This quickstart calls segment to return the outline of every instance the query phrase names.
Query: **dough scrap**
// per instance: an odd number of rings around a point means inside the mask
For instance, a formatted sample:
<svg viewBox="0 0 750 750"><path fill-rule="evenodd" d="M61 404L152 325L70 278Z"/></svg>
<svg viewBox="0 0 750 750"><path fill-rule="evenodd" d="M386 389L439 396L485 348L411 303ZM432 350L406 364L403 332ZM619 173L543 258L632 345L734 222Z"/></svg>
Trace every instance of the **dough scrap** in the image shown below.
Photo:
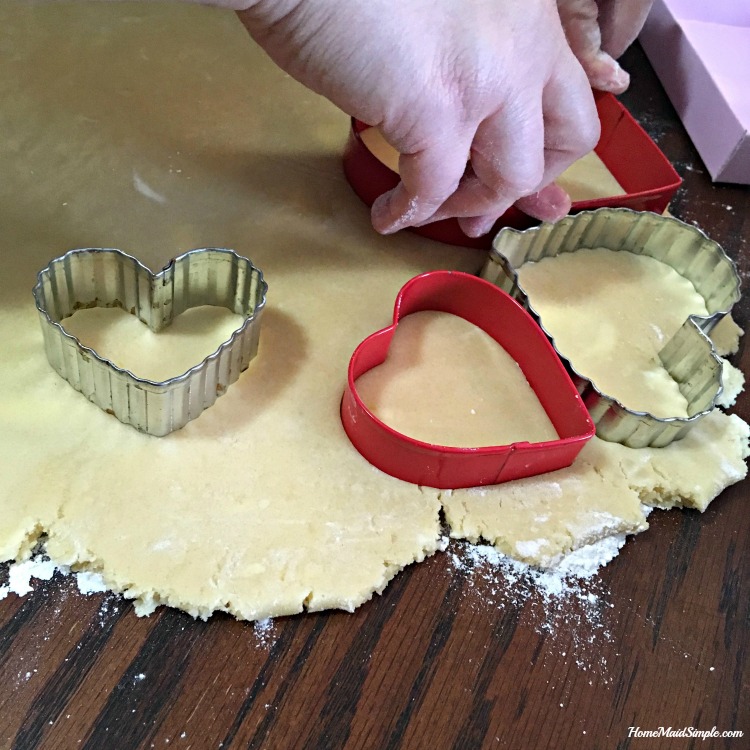
<svg viewBox="0 0 750 750"><path fill-rule="evenodd" d="M441 498L451 537L477 543L484 541L495 546L503 554L541 568L550 568L560 562L567 553L610 536L637 533L649 527L639 499L619 473L603 476L584 457L582 453L572 466L552 473L489 487L444 492Z"/></svg>
<svg viewBox="0 0 750 750"><path fill-rule="evenodd" d="M743 480L747 475L746 459L750 454L750 426L736 415L728 415L717 409L703 419L681 440L660 449L631 449L621 445L597 440L591 448L588 456L597 471L607 475L622 474L644 504L658 508L687 507L703 512L725 487Z"/></svg>
<svg viewBox="0 0 750 750"><path fill-rule="evenodd" d="M43 534L54 561L100 574L109 587L136 601L139 614L163 603L205 618L218 609L248 620L334 607L351 610L384 588L397 571L441 548L440 492L399 482L374 469L348 444L337 413L351 352L364 337L388 323L396 293L411 276L440 267L475 272L483 260L477 251L442 246L409 234L381 238L371 231L366 212L343 179L339 165L349 119L276 69L249 40L232 13L189 6L79 3L39 6L9 2L0 5L0 19L10 45L0 70L3 135L0 145L4 214L0 284L0 559L26 559ZM47 364L30 291L37 271L70 247L119 246L156 270L180 251L214 245L234 248L261 266L270 286L259 354L248 370L216 404L182 430L162 439L142 435L102 412L56 375ZM594 442L586 452L606 451L570 468L562 478L541 480L538 497L529 493L533 481L473 492L443 493L442 505L455 524L452 535L495 539L519 558L541 565L598 537L646 528L640 499L659 489L644 460ZM738 419L713 414L717 439L734 454L726 465L715 451L711 470L719 475L696 490L668 472L682 472L679 444L659 467L670 490L664 497L698 505L742 474L741 457L746 451ZM592 466L609 455L612 479L607 481ZM638 478L626 481L619 466L629 464ZM541 534L549 534L551 544L534 546ZM691 460L703 460L697 444Z"/></svg>
<svg viewBox="0 0 750 750"><path fill-rule="evenodd" d="M491 543L503 553L542 568L554 567L570 552L616 534L635 534L648 528L644 505L661 508L688 507L704 511L724 488L745 478L747 474L746 458L750 455L750 427L739 417L715 410L690 431L684 439L664 448L635 449L593 438L571 467L550 474L486 488L454 491L442 495L441 499L452 537Z"/></svg>
<svg viewBox="0 0 750 750"><path fill-rule="evenodd" d="M722 359L722 391L717 398L716 402L719 407L728 408L734 405L740 393L744 390L745 380L744 373L725 359Z"/></svg>
<svg viewBox="0 0 750 750"><path fill-rule="evenodd" d="M718 353L723 356L728 356L738 352L740 339L744 332L742 328L734 321L731 315L726 315L722 319L714 328L711 332L711 338Z"/></svg>

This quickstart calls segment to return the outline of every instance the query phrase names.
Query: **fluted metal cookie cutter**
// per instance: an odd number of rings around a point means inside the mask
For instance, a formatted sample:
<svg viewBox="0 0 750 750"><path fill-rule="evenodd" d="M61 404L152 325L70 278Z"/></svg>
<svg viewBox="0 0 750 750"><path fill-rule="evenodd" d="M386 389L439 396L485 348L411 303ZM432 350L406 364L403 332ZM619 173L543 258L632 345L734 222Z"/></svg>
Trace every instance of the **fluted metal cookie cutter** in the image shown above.
<svg viewBox="0 0 750 750"><path fill-rule="evenodd" d="M54 370L91 401L121 421L153 436L163 436L184 426L216 401L248 366L258 349L261 315L265 306L267 287L261 271L247 259L228 249L204 248L189 251L174 259L156 274L132 256L114 248L86 248L73 250L55 259L39 273L33 292L42 327L46 355ZM186 309L204 305L223 306L246 319L213 353L181 375L159 382L141 378L102 357L64 329L62 321L80 309L95 307L119 307L133 315L156 333L166 327Z"/></svg>
<svg viewBox="0 0 750 750"><path fill-rule="evenodd" d="M594 383L576 370L562 352L558 353L568 369L594 421L598 437L632 447L662 447L684 436L690 428L714 409L722 388L722 362L707 335L740 298L740 279L734 264L721 247L696 228L671 217L619 208L584 212L568 217L553 225L547 224L522 231L504 229L496 237L489 257L480 275L509 293L534 315L554 346L554 338L544 327L544 320L533 307L519 281L516 270L525 263L585 248L603 248L649 256L670 266L690 281L705 300L708 315L691 315L659 352L660 360L688 402L688 416L663 418L628 408L615 399L601 392Z"/></svg>

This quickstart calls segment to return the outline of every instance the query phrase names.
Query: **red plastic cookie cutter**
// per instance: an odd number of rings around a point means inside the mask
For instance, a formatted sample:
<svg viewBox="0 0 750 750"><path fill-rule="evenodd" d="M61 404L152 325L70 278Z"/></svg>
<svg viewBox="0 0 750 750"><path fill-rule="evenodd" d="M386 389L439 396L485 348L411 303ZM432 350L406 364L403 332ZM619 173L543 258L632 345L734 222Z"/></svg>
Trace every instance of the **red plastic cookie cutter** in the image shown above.
<svg viewBox="0 0 750 750"><path fill-rule="evenodd" d="M626 192L620 195L573 202L571 213L603 207L625 207L638 211L650 211L660 214L665 210L682 181L666 157L624 106L612 94L598 92L594 95L601 126L601 135L595 151ZM384 164L367 148L360 134L370 126L353 119L343 158L344 174L355 192L366 205L371 206L377 197L395 187L399 181L399 175ZM495 234L503 227L525 229L540 223L512 206L497 222L489 233L479 238L471 238L464 234L456 219L447 219L412 229L415 233L444 243L472 248L489 249Z"/></svg>
<svg viewBox="0 0 750 750"><path fill-rule="evenodd" d="M414 484L449 489L495 484L551 471L570 465L588 440L594 435L595 427L573 383L551 344L531 316L512 298L493 284L469 274L452 271L433 271L413 278L400 290L395 303L393 324L369 336L354 351L349 364L347 386L341 403L341 419L349 439L362 456L385 473ZM413 439L386 425L364 404L357 392L356 381L361 375L385 361L393 335L401 318L422 310L441 311L459 316L484 330L518 363L559 435L557 440L536 443L524 442L489 447L465 448L436 445Z"/></svg>

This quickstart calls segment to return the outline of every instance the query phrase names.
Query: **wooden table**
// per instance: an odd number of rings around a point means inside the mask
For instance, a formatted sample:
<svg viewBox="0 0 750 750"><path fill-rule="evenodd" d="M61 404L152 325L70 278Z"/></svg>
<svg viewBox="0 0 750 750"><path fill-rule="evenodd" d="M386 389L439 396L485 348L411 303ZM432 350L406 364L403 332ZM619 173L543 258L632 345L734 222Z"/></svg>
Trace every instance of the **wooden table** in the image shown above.
<svg viewBox="0 0 750 750"><path fill-rule="evenodd" d="M401 573L385 591L353 614L334 612L279 619L262 629L218 615L205 623L164 607L148 618L135 617L131 605L112 595L81 595L70 580L57 577L22 599L12 595L0 602L0 749L246 748L640 748L747 747L750 734L750 605L748 483L731 487L703 514L679 510L652 514L650 531L632 540L583 592L555 605L532 592L510 596L505 582L460 567L442 553ZM633 86L622 99L673 162L685 181L672 205L674 215L705 228L736 259L745 278L750 270L750 189L713 185L639 48L626 55L625 65L633 74ZM744 730L745 739L647 739L631 736L630 726L652 731L660 727ZM746 329L750 324L750 305L746 296L734 315ZM734 363L748 371L750 349L745 342ZM750 396L744 394L735 411L750 420Z"/></svg>

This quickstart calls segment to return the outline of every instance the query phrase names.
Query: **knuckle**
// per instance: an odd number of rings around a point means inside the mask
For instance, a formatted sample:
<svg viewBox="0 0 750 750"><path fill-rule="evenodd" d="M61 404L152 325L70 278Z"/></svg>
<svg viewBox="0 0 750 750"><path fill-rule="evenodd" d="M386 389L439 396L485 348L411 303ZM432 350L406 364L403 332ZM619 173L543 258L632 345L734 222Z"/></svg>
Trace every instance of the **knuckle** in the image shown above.
<svg viewBox="0 0 750 750"><path fill-rule="evenodd" d="M471 162L475 172L485 186L498 196L511 196L515 198L531 193L535 190L543 178L544 172L544 156L541 148L538 154L516 153L513 158L500 159L498 154L472 149Z"/></svg>
<svg viewBox="0 0 750 750"><path fill-rule="evenodd" d="M567 129L570 139L569 147L576 159L592 150L597 144L600 138L601 124L593 97L586 97L579 105L574 114L569 120Z"/></svg>
<svg viewBox="0 0 750 750"><path fill-rule="evenodd" d="M601 131L601 124L597 116L587 118L577 126L577 130L579 143L580 157L589 152L597 145L599 140Z"/></svg>
<svg viewBox="0 0 750 750"><path fill-rule="evenodd" d="M500 177L499 192L517 197L527 195L535 191L542 180L544 175L544 167L542 159L531 161L526 161L520 160L519 163L515 164L513 169L505 171Z"/></svg>

